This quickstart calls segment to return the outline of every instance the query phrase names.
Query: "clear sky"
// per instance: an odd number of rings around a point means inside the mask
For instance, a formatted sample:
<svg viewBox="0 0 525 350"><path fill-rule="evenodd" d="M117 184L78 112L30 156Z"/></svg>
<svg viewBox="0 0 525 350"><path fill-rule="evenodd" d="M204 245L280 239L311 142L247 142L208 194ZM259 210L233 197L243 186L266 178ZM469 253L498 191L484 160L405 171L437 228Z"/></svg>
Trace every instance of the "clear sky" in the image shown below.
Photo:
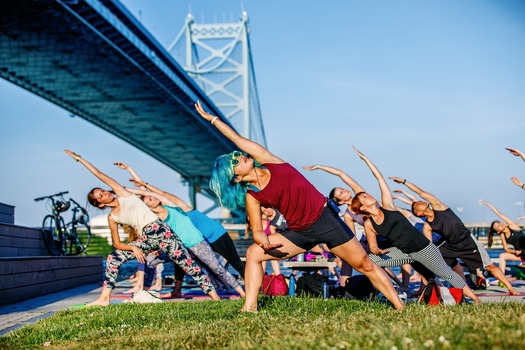
<svg viewBox="0 0 525 350"><path fill-rule="evenodd" d="M191 11L198 23L236 21L245 9L250 19L252 51L269 150L300 169L302 165L322 164L338 167L351 175L373 195L378 195L377 182L350 146L355 145L377 165L384 175L405 178L434 194L454 210L467 222L492 220L496 217L485 207L478 206L479 198L488 201L512 218L524 215L525 192L511 183L510 176L517 176L525 183L525 163L504 150L505 146L525 150L525 1L448 0L408 1L334 1L276 0L212 1L126 0L122 3L147 27L162 45L168 46L180 30L187 13ZM176 173L104 131L3 80L0 84L0 118L1 202L16 206L15 224L38 227L46 211L45 204L32 201L36 197L68 189L80 203L86 203L85 194L100 182L61 151L65 148L72 149L121 182L127 183L128 175L111 164L115 161L127 162L148 181L186 197L187 190ZM332 187L343 185L337 178L320 172L302 172L326 195ZM210 203L199 198L199 209L205 209ZM393 190L401 187L389 181Z"/></svg>

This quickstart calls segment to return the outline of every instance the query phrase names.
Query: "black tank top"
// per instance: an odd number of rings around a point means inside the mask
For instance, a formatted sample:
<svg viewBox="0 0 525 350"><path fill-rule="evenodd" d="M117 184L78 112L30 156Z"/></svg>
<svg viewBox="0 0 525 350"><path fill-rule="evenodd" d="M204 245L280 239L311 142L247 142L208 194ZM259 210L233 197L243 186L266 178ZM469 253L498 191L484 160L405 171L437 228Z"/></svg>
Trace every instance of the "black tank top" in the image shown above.
<svg viewBox="0 0 525 350"><path fill-rule="evenodd" d="M406 217L398 211L390 211L381 207L379 208L384 214L384 219L383 223L379 225L371 218L372 224L378 235L386 237L398 248L403 252L407 254L419 251L430 245L430 241L412 225Z"/></svg>
<svg viewBox="0 0 525 350"><path fill-rule="evenodd" d="M459 217L448 207L445 211L438 211L434 210L434 220L431 222L427 221L433 231L442 235L446 242L454 244L460 242L469 237L471 233L465 226Z"/></svg>
<svg viewBox="0 0 525 350"><path fill-rule="evenodd" d="M511 235L507 238L506 239L507 243L511 245L516 249L514 250L525 250L525 235L523 235L522 231L516 231L509 228L511 232Z"/></svg>

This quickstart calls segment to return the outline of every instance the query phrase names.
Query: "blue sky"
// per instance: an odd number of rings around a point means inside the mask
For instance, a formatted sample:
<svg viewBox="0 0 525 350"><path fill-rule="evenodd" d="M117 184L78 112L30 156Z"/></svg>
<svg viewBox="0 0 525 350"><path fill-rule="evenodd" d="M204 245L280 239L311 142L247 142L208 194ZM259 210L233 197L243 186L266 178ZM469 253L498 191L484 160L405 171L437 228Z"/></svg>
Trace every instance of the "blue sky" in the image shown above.
<svg viewBox="0 0 525 350"><path fill-rule="evenodd" d="M524 192L511 183L510 176L517 176L525 182L525 163L503 149L511 146L525 151L525 4L521 1L446 0L442 1L276 1L210 1L127 0L122 2L152 33L162 45L168 46L178 33L190 8L198 23L237 20L245 9L250 17L252 51L269 149L298 168L304 165L321 164L338 167L351 175L371 193L378 196L377 183L362 161L354 154L351 147L355 145L377 165L384 175L406 178L437 196L467 221L488 221L495 218L487 208L478 206L478 199L487 200L513 219L524 214ZM1 119L0 158L2 163L0 202L16 206L16 224L38 227L46 211L44 203L34 203L32 198L68 189L74 198L85 204L85 194L99 182L61 151L65 148L72 149L121 182L127 183L126 173L111 165L115 161L129 162L147 181L186 197L187 190L176 173L104 131L3 80L0 84ZM323 193L341 184L337 178L318 172L303 172ZM199 197L201 210L210 203ZM401 188L390 181L392 189Z"/></svg>

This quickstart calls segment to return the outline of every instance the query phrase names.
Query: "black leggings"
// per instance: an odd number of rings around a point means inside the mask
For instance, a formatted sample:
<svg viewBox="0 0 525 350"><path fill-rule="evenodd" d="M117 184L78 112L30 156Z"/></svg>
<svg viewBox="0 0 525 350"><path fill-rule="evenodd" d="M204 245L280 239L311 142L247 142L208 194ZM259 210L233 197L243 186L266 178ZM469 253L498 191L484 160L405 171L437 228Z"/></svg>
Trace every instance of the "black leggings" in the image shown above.
<svg viewBox="0 0 525 350"><path fill-rule="evenodd" d="M233 242L231 238L227 232L214 242L210 244L213 250L225 258L230 265L244 278L245 264L241 260Z"/></svg>

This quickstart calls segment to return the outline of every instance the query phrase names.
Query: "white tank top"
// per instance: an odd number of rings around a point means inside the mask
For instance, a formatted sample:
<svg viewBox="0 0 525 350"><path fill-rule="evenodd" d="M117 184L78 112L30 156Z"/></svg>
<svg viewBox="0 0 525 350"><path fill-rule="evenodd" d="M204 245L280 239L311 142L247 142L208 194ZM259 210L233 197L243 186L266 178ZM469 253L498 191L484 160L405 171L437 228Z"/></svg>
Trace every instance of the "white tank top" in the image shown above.
<svg viewBox="0 0 525 350"><path fill-rule="evenodd" d="M136 229L138 234L142 234L144 227L158 219L158 216L154 213L151 210L142 200L135 195L128 197L117 197L120 205L120 211L118 216L112 213L109 214L114 218L114 220L121 224L126 224Z"/></svg>

